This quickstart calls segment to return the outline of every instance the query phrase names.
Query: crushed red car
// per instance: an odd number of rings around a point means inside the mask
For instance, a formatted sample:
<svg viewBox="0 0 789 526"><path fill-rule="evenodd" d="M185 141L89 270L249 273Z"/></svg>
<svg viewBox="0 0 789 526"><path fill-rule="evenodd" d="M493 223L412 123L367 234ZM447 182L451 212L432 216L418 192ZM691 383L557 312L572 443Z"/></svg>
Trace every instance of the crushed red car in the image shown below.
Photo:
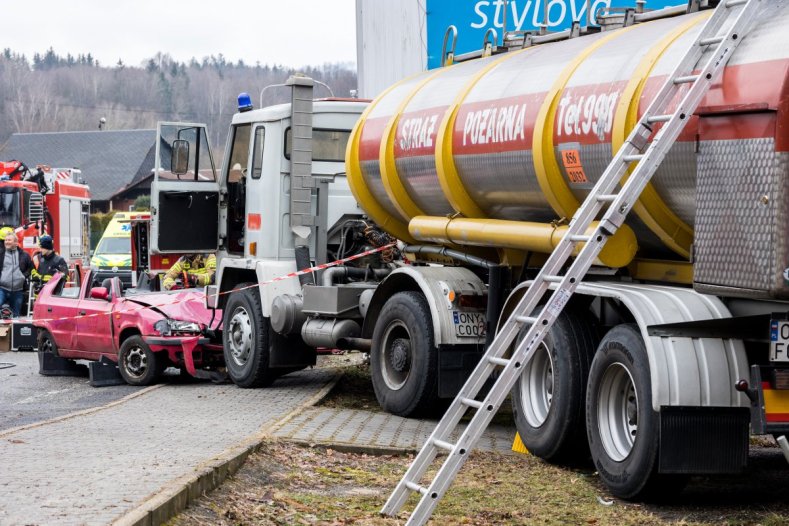
<svg viewBox="0 0 789 526"><path fill-rule="evenodd" d="M220 337L215 332L222 319L221 311L214 312L206 307L204 289L189 289L165 292L124 291L122 282L116 277L97 283L92 280L92 272L88 271L79 282L70 282L64 274L56 274L40 292L33 309L33 323L38 329L38 350L52 353L65 359L100 360L104 357L116 363L124 380L131 385L148 385L154 383L167 367L177 367L187 371L192 376L217 380L223 376L224 362Z"/></svg>

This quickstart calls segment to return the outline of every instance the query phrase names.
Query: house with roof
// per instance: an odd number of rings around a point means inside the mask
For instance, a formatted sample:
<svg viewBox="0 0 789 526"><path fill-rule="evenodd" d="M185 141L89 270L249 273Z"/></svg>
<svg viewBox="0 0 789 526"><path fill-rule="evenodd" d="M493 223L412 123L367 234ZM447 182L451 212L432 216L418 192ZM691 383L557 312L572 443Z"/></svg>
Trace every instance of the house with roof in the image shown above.
<svg viewBox="0 0 789 526"><path fill-rule="evenodd" d="M149 195L154 165L156 130L115 130L70 132L16 133L11 136L6 145L0 152L0 160L20 160L29 166L43 164L59 168L77 168L81 170L84 182L90 186L92 211L128 210L138 196Z"/></svg>

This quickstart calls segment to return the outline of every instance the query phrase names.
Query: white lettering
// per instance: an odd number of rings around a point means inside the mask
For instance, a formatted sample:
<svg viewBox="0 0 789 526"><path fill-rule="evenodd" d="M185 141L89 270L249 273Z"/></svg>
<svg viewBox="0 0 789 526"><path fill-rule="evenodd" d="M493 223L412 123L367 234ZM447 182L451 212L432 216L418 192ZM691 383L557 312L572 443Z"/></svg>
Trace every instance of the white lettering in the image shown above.
<svg viewBox="0 0 789 526"><path fill-rule="evenodd" d="M481 8L490 6L490 2L486 0L482 0L477 2L474 8L475 13L480 17L480 21L475 23L471 23L470 25L472 28L479 29L487 27L488 23L488 18L487 14L483 12Z"/></svg>
<svg viewBox="0 0 789 526"><path fill-rule="evenodd" d="M526 1L523 9L520 16L518 15L517 10L517 2L514 0L511 3L513 19L515 23L515 30L519 32L522 28L528 12L533 0Z"/></svg>
<svg viewBox="0 0 789 526"><path fill-rule="evenodd" d="M469 112L465 119L463 127L463 145L489 144L494 143L510 142L525 139L526 111L526 104L495 108L490 108Z"/></svg>
<svg viewBox="0 0 789 526"><path fill-rule="evenodd" d="M494 27L503 27L502 14L502 6L505 0L494 0L495 9L494 16Z"/></svg>
<svg viewBox="0 0 789 526"><path fill-rule="evenodd" d="M398 127L398 142L402 150L407 151L420 148L430 148L434 145L433 138L435 133L438 116L434 115L433 116L409 118L404 120Z"/></svg>
<svg viewBox="0 0 789 526"><path fill-rule="evenodd" d="M575 101L570 93L560 99L558 116L556 123L556 136L576 134L574 135L582 135L594 134L600 141L604 141L607 134L611 133L615 113L620 93L611 93L607 94L594 94L587 96L582 96Z"/></svg>

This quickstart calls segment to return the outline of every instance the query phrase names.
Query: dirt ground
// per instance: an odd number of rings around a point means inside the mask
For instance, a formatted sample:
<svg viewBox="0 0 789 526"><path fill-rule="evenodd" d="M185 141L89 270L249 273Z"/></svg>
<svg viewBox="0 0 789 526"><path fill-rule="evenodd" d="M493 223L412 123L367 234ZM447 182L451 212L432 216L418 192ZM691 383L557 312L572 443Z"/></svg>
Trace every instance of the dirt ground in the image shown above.
<svg viewBox="0 0 789 526"><path fill-rule="evenodd" d="M551 466L529 455L473 453L437 509L430 524L487 526L537 524L646 525L668 524L685 525L754 525L775 526L789 524L789 467L778 449L766 441L753 446L749 471L737 477L693 478L680 496L663 503L630 503L610 497L590 465L571 468ZM403 523L408 514L403 513L397 518L381 517L378 512L412 460L413 456L376 456L341 452L319 447L304 447L280 441L270 441L263 444L235 476L170 522L172 526L223 525L392 525ZM364 365L358 365L358 357L339 356L328 359L329 365L345 365L347 373L325 405L378 410ZM413 496L404 509L411 510L417 501Z"/></svg>

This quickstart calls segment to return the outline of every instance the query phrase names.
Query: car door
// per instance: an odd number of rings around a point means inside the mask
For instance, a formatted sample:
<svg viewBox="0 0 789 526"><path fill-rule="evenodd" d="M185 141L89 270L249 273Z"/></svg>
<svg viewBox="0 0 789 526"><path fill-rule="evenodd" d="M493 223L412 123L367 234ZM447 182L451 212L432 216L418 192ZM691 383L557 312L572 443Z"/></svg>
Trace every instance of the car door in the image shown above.
<svg viewBox="0 0 789 526"><path fill-rule="evenodd" d="M218 249L219 203L219 187L208 143L206 126L202 124L161 122L157 126L155 175L151 188L151 232L150 247L153 254L200 252L214 252Z"/></svg>
<svg viewBox="0 0 789 526"><path fill-rule="evenodd" d="M34 319L45 320L45 326L53 337L58 349L64 353L74 348L77 322L78 318L78 305L80 297L80 290L79 275L75 274L77 281L69 281L69 276L63 275L57 278L57 282L47 286L52 287L50 292L42 292L34 307Z"/></svg>
<svg viewBox="0 0 789 526"><path fill-rule="evenodd" d="M120 296L120 283L118 277L111 279L110 295L108 300L90 298L91 285L86 286L84 294L79 301L77 311L78 319L75 340L75 348L96 358L103 354L114 356L118 354L114 342L114 334L112 324L112 312Z"/></svg>

